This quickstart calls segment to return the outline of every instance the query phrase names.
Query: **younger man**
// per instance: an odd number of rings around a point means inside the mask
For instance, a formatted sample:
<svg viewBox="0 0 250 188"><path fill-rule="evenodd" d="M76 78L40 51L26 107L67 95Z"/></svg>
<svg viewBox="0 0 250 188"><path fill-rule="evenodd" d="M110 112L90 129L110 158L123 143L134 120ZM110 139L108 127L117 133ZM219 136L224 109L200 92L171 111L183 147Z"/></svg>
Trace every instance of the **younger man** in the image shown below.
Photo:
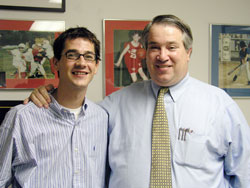
<svg viewBox="0 0 250 188"><path fill-rule="evenodd" d="M27 105L20 105L13 108L6 116L0 128L0 187L8 187L11 183L13 187L74 187L97 188L104 187L105 168L107 141L107 126L108 118L106 112L85 97L88 85L96 73L98 69L100 57L100 44L95 35L85 28L71 28L61 34L55 41L53 48L55 56L53 63L60 76L59 87L51 93L52 102L48 109L36 107L32 102Z"/></svg>

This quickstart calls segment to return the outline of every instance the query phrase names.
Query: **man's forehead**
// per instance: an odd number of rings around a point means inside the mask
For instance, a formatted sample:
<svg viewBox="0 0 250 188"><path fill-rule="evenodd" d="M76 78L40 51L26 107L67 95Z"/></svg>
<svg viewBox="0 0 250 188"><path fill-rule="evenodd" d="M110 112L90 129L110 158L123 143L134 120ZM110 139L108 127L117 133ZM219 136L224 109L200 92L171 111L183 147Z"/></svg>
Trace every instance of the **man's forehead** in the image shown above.
<svg viewBox="0 0 250 188"><path fill-rule="evenodd" d="M152 34L154 35L149 35L148 40L148 45L152 45L161 44L165 43L170 44L178 43L183 41L183 37L182 36L170 35L156 35Z"/></svg>
<svg viewBox="0 0 250 188"><path fill-rule="evenodd" d="M175 25L171 23L156 23L154 24L153 24L149 30L149 33L155 32L155 30L160 30L158 29L165 30L171 29L173 30L177 30L182 33L183 33L181 29Z"/></svg>
<svg viewBox="0 0 250 188"><path fill-rule="evenodd" d="M63 51L63 53L70 52L84 53L91 53L95 54L95 51L94 44L87 39L81 38L77 38L73 39L68 39L65 41L65 45ZM88 43L83 44L82 41L83 41Z"/></svg>

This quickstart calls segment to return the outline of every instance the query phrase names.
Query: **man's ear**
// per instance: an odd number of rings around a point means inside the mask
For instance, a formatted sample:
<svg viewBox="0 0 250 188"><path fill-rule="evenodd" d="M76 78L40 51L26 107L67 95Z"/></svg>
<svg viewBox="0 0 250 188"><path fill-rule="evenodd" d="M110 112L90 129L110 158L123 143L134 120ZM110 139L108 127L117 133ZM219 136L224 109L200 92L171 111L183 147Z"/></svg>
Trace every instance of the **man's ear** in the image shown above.
<svg viewBox="0 0 250 188"><path fill-rule="evenodd" d="M98 71L99 66L100 62L101 61L97 60L95 66L95 73L94 71L95 75Z"/></svg>
<svg viewBox="0 0 250 188"><path fill-rule="evenodd" d="M53 64L57 71L58 69L59 71L59 62L54 56L53 59Z"/></svg>
<svg viewBox="0 0 250 188"><path fill-rule="evenodd" d="M188 55L188 60L189 62L192 52L192 48L188 49L187 53Z"/></svg>

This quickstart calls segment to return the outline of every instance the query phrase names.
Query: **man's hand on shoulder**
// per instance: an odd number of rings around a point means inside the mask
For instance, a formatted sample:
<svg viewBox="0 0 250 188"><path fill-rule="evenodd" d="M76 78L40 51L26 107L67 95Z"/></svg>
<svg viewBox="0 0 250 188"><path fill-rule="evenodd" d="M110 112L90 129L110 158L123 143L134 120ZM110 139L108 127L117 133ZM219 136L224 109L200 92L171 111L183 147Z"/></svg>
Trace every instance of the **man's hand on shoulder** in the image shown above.
<svg viewBox="0 0 250 188"><path fill-rule="evenodd" d="M26 98L23 102L23 104L27 104L30 100L31 101L39 107L43 107L47 108L49 107L49 103L51 102L50 96L49 96L48 92L54 89L54 86L51 84L50 84L46 86L41 86L37 88L34 89L28 98Z"/></svg>

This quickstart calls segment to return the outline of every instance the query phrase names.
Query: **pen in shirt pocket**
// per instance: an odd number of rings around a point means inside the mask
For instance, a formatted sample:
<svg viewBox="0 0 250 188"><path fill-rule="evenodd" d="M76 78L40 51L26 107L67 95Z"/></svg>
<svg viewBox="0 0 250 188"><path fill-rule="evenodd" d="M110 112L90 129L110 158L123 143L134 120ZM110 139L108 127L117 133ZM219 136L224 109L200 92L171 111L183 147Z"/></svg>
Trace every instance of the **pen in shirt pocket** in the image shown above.
<svg viewBox="0 0 250 188"><path fill-rule="evenodd" d="M186 141L186 137L187 133L191 134L191 133L195 132L189 128L179 128L178 136L178 140L185 141Z"/></svg>

